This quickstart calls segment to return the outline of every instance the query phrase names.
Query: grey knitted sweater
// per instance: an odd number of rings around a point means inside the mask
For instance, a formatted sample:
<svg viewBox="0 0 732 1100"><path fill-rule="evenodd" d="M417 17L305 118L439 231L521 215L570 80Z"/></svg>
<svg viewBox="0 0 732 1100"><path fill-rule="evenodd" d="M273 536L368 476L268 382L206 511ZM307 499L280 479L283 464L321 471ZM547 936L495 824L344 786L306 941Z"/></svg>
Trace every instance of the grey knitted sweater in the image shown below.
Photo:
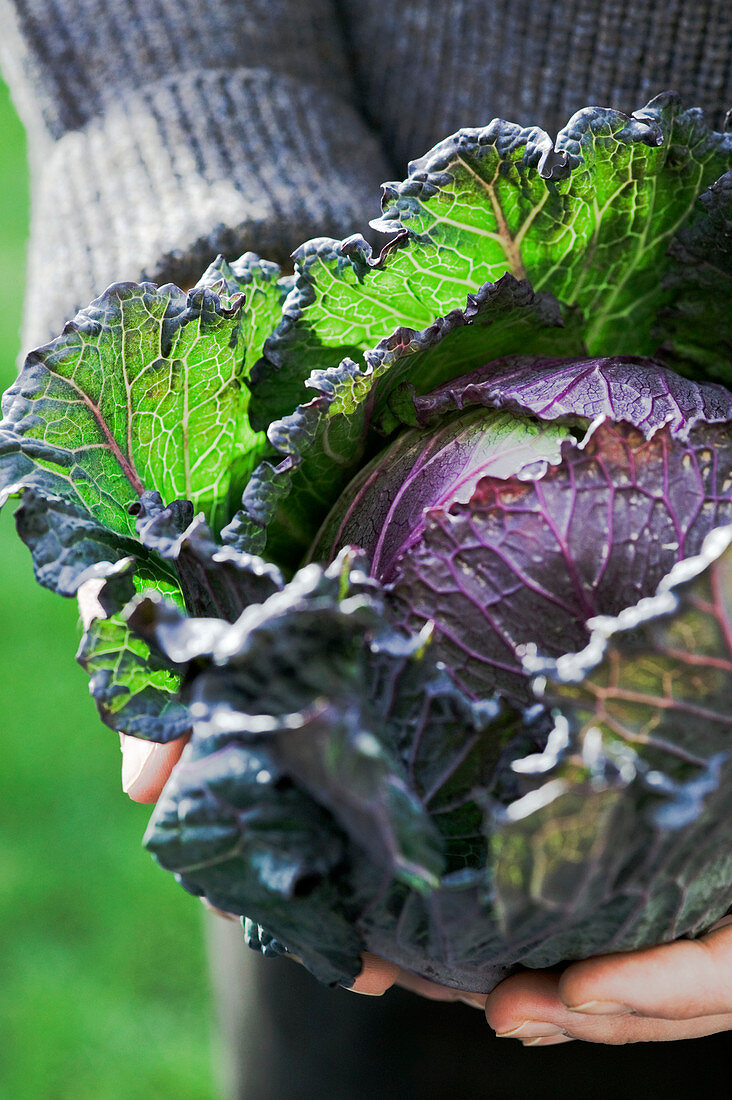
<svg viewBox="0 0 732 1100"><path fill-rule="evenodd" d="M661 90L673 88L720 123L732 98L732 5L726 0L402 0L397 5L369 0L0 0L0 60L28 132L33 184L24 347L43 342L59 331L65 320L113 280L146 278L190 284L219 250L232 259L248 248L283 261L297 243L313 235L360 232L377 212L380 181L404 174L407 161L459 126L485 124L495 115L556 130L579 108L594 102L631 112Z"/></svg>

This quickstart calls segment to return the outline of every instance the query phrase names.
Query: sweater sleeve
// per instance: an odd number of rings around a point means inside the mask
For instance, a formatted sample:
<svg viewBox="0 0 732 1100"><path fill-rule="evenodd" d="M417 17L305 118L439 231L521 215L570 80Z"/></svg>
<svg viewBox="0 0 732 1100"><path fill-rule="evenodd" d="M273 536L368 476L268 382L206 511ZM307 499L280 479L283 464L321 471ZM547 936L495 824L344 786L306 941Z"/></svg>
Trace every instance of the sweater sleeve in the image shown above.
<svg viewBox="0 0 732 1100"><path fill-rule="evenodd" d="M113 281L147 279L190 285L219 251L233 259L248 248L282 262L301 240L317 235L341 235L364 230L368 218L378 213L379 184L390 175L379 145L355 106L347 60L330 0L160 0L154 5L137 0L0 0L0 61L28 133L32 178L32 219L28 261L24 347L34 346L54 336L72 314Z"/></svg>

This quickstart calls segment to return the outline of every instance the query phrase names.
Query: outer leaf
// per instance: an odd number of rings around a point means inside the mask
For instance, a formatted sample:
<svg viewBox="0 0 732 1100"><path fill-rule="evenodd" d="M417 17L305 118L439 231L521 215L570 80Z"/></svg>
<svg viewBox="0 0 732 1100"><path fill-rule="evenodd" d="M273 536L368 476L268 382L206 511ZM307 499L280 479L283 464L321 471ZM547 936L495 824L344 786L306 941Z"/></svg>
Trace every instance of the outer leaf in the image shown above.
<svg viewBox="0 0 732 1100"><path fill-rule="evenodd" d="M613 120L601 109L587 108L577 113L557 138L557 148L582 158L581 168L572 174L567 196L576 216L570 219L571 229L584 244L579 250L565 234L561 258L551 246L544 246L551 255L552 267L528 261L527 274L536 269L535 289L552 289L561 300L580 307L586 318L586 346L591 355L652 354L656 345L652 329L658 310L670 299L661 286L661 277L669 262L667 254L670 241L692 212L698 195L732 165L732 135L711 132L698 108L683 110L678 95L668 92L658 96L623 125L620 119ZM644 125L658 134L655 142L638 130Z"/></svg>
<svg viewBox="0 0 732 1100"><path fill-rule="evenodd" d="M280 317L281 307L294 282L293 276L282 276L279 265L261 258L253 252L247 252L238 259L230 263L221 255L209 266L197 283L198 288L208 288L218 295L223 304L230 307L235 304L240 295L244 296L242 324L246 348L246 374L260 356L264 341L271 333Z"/></svg>
<svg viewBox="0 0 732 1100"><path fill-rule="evenodd" d="M662 312L657 330L658 338L663 340L661 351L664 357L683 373L698 372L700 368L728 386L732 386L732 208L732 173L727 172L700 197L695 218L678 233L669 250L672 261L663 284L673 295L673 304Z"/></svg>
<svg viewBox="0 0 732 1100"><path fill-rule="evenodd" d="M659 587L658 594L622 612L617 618L596 618L590 643L584 651L552 661L527 657L527 670L541 673L539 688L553 705L562 752L516 763L516 770L532 771L543 784L508 810L493 841L497 911L506 930L539 941L549 918L558 931L532 948L525 961L538 967L569 949L578 957L597 950L614 951L648 940L698 934L724 913L732 899L732 769L729 749L732 726L732 527L710 533L698 557L679 563ZM588 901L597 908L588 916Z"/></svg>
<svg viewBox="0 0 732 1100"><path fill-rule="evenodd" d="M180 736L190 728L190 716L180 697L180 674L177 665L130 631L122 611L137 592L153 590L196 615L217 615L233 622L248 605L262 602L282 587L283 581L275 566L215 543L201 515L194 518L190 501L176 501L164 509L158 493L145 492L136 506L138 535L140 539L138 560L126 559L113 566L103 563L85 571L81 579L100 578L102 582L97 598L107 616L95 619L85 633L77 657L90 676L90 688L104 722L115 730L162 742ZM165 585L161 581L162 567L169 568L175 583Z"/></svg>
<svg viewBox="0 0 732 1100"><path fill-rule="evenodd" d="M686 444L674 441L668 428L657 431L649 441L629 426L602 424L582 447L563 444L563 461L535 481L484 479L469 502L426 512L424 535L397 560L389 577L394 609L411 629L419 629L427 619L436 623L436 650L459 683L477 696L500 689L526 701L527 686L516 649L533 641L550 657L584 645L587 619L599 613L613 614L651 592L678 559L697 553L707 532L732 518L729 472L732 461L732 424L694 427Z"/></svg>
<svg viewBox="0 0 732 1100"><path fill-rule="evenodd" d="M278 568L260 559L216 543L202 515L194 516L190 501L175 501L165 508L158 493L143 493L138 504L133 507L138 535L143 546L174 566L186 608L191 614L201 616L219 616L232 622L252 603L260 603L282 588L284 582Z"/></svg>
<svg viewBox="0 0 732 1100"><path fill-rule="evenodd" d="M230 265L221 255L212 263L197 284L208 287L218 294L223 304L231 308L242 299L240 339L244 356L241 374L244 379L250 379L254 366L261 357L265 341L273 332L281 320L283 304L293 284L293 276L282 277L279 265L262 259L253 252L248 252ZM232 461L227 511L230 516L240 506L242 489L257 464L268 449L264 432L253 433L247 415L239 420L238 452Z"/></svg>
<svg viewBox="0 0 732 1100"><path fill-rule="evenodd" d="M527 661L528 667L543 674L542 694L567 717L572 728L583 736L591 729L599 732L606 743L630 744L650 766L681 782L690 777L727 743L732 753L732 526L713 531L704 542L699 556L679 563L660 583L657 594L622 612L618 617L603 616L591 620L591 641L583 651L551 661ZM681 804L677 824L683 824L688 807ZM672 824L672 814L665 810L666 820Z"/></svg>
<svg viewBox="0 0 732 1100"><path fill-rule="evenodd" d="M149 587L150 581L136 575L133 559L125 559L112 566L103 564L89 571L87 579L93 574L103 581L98 597L104 608L106 617L95 618L84 633L76 658L90 676L89 687L103 721L114 730L147 739L164 742L177 738L190 730L190 714L180 698L180 676L170 662L159 660L142 639L132 634L120 613L135 593L136 586ZM174 598L174 592L168 588L166 595Z"/></svg>
<svg viewBox="0 0 732 1100"><path fill-rule="evenodd" d="M351 980L357 971L343 965L343 917L359 951L367 945L359 926L370 927L369 910L398 899L400 889L417 898L434 889L442 860L450 888L481 878L487 852L476 789L494 789L494 774L504 775L510 745L533 750L544 744L542 727L528 736L520 731L520 718L493 701L475 706L433 665L427 638L403 638L390 631L381 614L378 587L359 572L359 561L348 554L325 573L313 565L300 572L286 590L259 608L251 608L234 627L220 621L183 618L157 600L134 601L129 623L176 661L191 660L190 710L194 720L193 739L154 813L145 841L164 865L176 871L186 888L205 893L217 906L253 915L273 935L326 980ZM428 860L433 871L418 868L416 859Z"/></svg>
<svg viewBox="0 0 732 1100"><path fill-rule="evenodd" d="M594 954L626 950L699 934L725 913L730 901L729 773L722 775L717 762L701 773L701 782L691 781L705 796L694 798L696 814L682 832L652 823L648 799L629 761L624 762L625 782L618 767L604 775L588 765L599 756L586 752L583 774L578 761L566 764L539 791L517 804L493 842L496 917L507 941L513 943L524 965L539 967L555 965L558 959L584 958ZM497 957L508 962L514 953L503 947ZM566 781L569 772L574 771L573 782Z"/></svg>
<svg viewBox="0 0 732 1100"><path fill-rule="evenodd" d="M573 332L563 327L557 304L548 294L536 296L528 285L506 274L497 284L487 284L468 298L467 306L437 319L421 332L400 328L365 355L365 368L347 359L334 369L314 372L308 382L317 395L268 430L269 439L285 459L276 467L263 462L244 492L242 512L224 533L229 539L260 553L266 543L268 556L294 565L308 548L323 518L365 456L372 424L387 432L396 421L389 405L401 386L421 391L468 368L476 368L510 351L522 350L528 342L545 350L575 347Z"/></svg>
<svg viewBox="0 0 732 1100"><path fill-rule="evenodd" d="M73 596L90 567L101 561L111 563L133 555L146 559L148 555L135 539L121 535L95 520L85 508L64 499L47 497L32 489L27 489L15 514L18 533L31 551L35 576L39 583L65 596ZM150 564L150 572L163 576L166 572L161 563Z"/></svg>
<svg viewBox="0 0 732 1100"><path fill-rule="evenodd" d="M195 742L186 749L159 801L145 837L145 843L164 867L175 872L184 887L195 894L205 893L214 905L231 912L246 911L266 923L289 950L296 952L315 975L327 983L352 980L361 968L358 936L344 915L336 888L327 876L336 873L345 856L348 842L318 805L290 783L265 747L245 746L235 740L211 755L203 755Z"/></svg>
<svg viewBox="0 0 732 1100"><path fill-rule="evenodd" d="M116 284L66 326L63 336L29 355L18 379L5 396L0 434L0 501L29 487L39 494L67 501L88 514L90 519L122 535L134 535L134 523L127 510L145 489L158 490L165 499L184 496L216 523L224 518L232 467L254 442L250 429L243 432L248 392L243 385L242 363L244 352L241 317L243 297L228 307L208 288L196 288L187 296L175 286Z"/></svg>
<svg viewBox="0 0 732 1100"><path fill-rule="evenodd" d="M190 696L198 753L214 753L234 739L245 745L262 745L281 768L331 812L348 835L396 878L422 893L434 887L445 858L452 869L479 864L484 845L480 830L481 814L472 803L473 787L488 784L505 742L517 734L515 718L500 720L497 703L474 706L434 667L424 638L402 639L385 628L375 585L351 571L351 587L346 583L352 558L342 556L324 575L314 565L301 572L283 593L259 608L251 608L233 627L177 618L171 610L149 601L138 602L129 623L177 663L184 657L208 666L195 677ZM440 842L426 811L433 815L444 841ZM356 596L360 588L372 597Z"/></svg>
<svg viewBox="0 0 732 1100"><path fill-rule="evenodd" d="M37 579L65 595L72 595L94 564L136 557L135 584L164 591L194 610L235 618L250 601L267 597L280 586L276 570L216 544L201 515L194 520L191 501L174 501L166 519L151 520L146 511L152 500L161 512L160 492L174 496L181 488L218 523L230 514L227 494L240 495L242 481L267 442L253 434L246 419L248 365L256 358L285 291L277 282L278 268L249 254L232 267L219 259L189 296L172 286L117 284L79 315L56 341L30 355L16 385L6 394L0 437L0 502L13 493L25 494L17 516L19 532L32 551ZM84 636L78 658L91 674L90 686L104 721L116 729L163 741L178 735L190 724L176 696L180 679L167 667L161 668L118 616L125 599L113 607L107 620L97 619Z"/></svg>
<svg viewBox="0 0 732 1100"><path fill-rule="evenodd" d="M385 743L376 716L370 713L369 696L363 692L364 632L379 625L378 606L367 595L373 584L355 574L355 588L348 598L352 556L343 556L324 574L315 565L302 571L285 590L260 606L251 606L231 628L203 636L203 648L198 658L211 660L211 670L196 679L191 705L199 733L216 742L237 732L245 743L255 743L261 733L279 765L325 805L357 841L367 846L375 858L421 889L433 885L442 861L429 822L405 785L398 759ZM183 651L194 652L189 640L201 635L196 620L180 619L177 628L170 611L147 602L138 606L129 617L130 625L176 660Z"/></svg>
<svg viewBox="0 0 732 1100"><path fill-rule="evenodd" d="M258 373L251 416L261 428L300 402L298 388L313 370L336 365L344 356L354 357L400 325L419 330L464 302L467 293L507 272L583 311L585 345L590 355L653 354L657 343L650 332L657 313L673 296L660 285L670 241L689 216L697 196L731 165L732 136L710 132L698 110L682 111L676 95L661 95L632 117L597 106L578 112L558 135L555 148L547 134L494 119L487 128L459 131L412 165L406 182L384 185L384 214L374 227L398 234L376 258L361 239L311 241L297 252L298 273L277 334L265 347L265 360Z"/></svg>
<svg viewBox="0 0 732 1100"><path fill-rule="evenodd" d="M731 790L718 750L729 732L731 591L728 564L707 541L701 561L686 560L664 585L664 595L623 613L623 636L610 632L630 675L643 650L661 690L658 722L674 722L666 693L668 683L687 683L690 652L668 642L692 633L715 680L703 703L714 703L715 722L700 753L649 743L642 708L633 737L619 737L593 705L615 658L568 658L549 667L589 673L588 685L551 688L561 708L553 728L535 711L523 718L491 701L476 707L435 669L427 639L401 638L383 624L369 646L361 616L367 605L378 618L378 588L356 572L340 578L341 628L327 664L310 687L299 657L285 680L262 646L279 634L324 639L324 614L334 615L334 590L315 566L300 573L289 590L248 613L252 634L219 621L152 614L143 625L177 658L185 651L202 670L192 681L193 741L154 814L146 839L155 854L190 889L265 926L264 942L297 953L324 981L352 980L360 950L370 950L437 981L486 991L518 965L548 966L596 952L629 949L704 930L729 904ZM325 771L301 770L305 752L291 754L286 742L314 733L310 752L323 762L311 703L321 684L320 716L369 701L370 732L401 767L405 789L438 828L447 862L436 888L426 892L387 873L362 832L353 797L364 775L349 777L351 806L332 805ZM337 687L357 637L364 657L343 695ZM283 713L294 684L296 709ZM626 629L641 622L644 639ZM638 697L621 705L648 706ZM327 766L339 773L338 754ZM589 697L593 713L582 713Z"/></svg>

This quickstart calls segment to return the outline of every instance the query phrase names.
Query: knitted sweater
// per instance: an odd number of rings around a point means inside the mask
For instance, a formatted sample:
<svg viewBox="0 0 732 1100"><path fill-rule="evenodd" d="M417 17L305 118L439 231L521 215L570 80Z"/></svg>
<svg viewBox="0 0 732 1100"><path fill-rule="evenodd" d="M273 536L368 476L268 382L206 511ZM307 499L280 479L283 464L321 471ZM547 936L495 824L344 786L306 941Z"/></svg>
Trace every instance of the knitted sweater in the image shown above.
<svg viewBox="0 0 732 1100"><path fill-rule="evenodd" d="M33 184L24 347L50 339L74 312L116 279L192 282L219 251L232 259L249 248L281 261L307 237L360 232L378 211L379 182L404 173L407 161L460 126L485 124L496 115L557 130L575 110L594 102L631 112L661 90L673 88L719 123L732 99L732 7L727 0L403 0L394 5L372 0L85 0L0 0L0 61L28 131Z"/></svg>

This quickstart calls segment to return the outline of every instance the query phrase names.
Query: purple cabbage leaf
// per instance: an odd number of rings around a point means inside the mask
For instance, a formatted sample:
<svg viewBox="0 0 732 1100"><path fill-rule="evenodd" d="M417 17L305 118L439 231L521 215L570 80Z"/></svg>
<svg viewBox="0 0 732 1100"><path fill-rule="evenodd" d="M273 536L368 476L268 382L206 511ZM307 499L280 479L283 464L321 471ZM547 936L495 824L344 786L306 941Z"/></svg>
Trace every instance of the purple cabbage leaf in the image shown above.
<svg viewBox="0 0 732 1100"><path fill-rule="evenodd" d="M628 359L535 362L524 358L503 360L411 400L412 417L427 427L406 429L357 476L327 518L310 553L314 560L329 560L342 545L360 545L371 558L373 574L387 586L392 615L409 630L419 631L426 622L435 623L435 649L461 687L475 697L498 690L525 704L530 690L519 656L520 646L536 641L550 657L585 645L588 619L598 614L614 614L650 594L678 560L696 554L711 529L732 521L732 397L722 386L683 379L656 362Z"/></svg>

